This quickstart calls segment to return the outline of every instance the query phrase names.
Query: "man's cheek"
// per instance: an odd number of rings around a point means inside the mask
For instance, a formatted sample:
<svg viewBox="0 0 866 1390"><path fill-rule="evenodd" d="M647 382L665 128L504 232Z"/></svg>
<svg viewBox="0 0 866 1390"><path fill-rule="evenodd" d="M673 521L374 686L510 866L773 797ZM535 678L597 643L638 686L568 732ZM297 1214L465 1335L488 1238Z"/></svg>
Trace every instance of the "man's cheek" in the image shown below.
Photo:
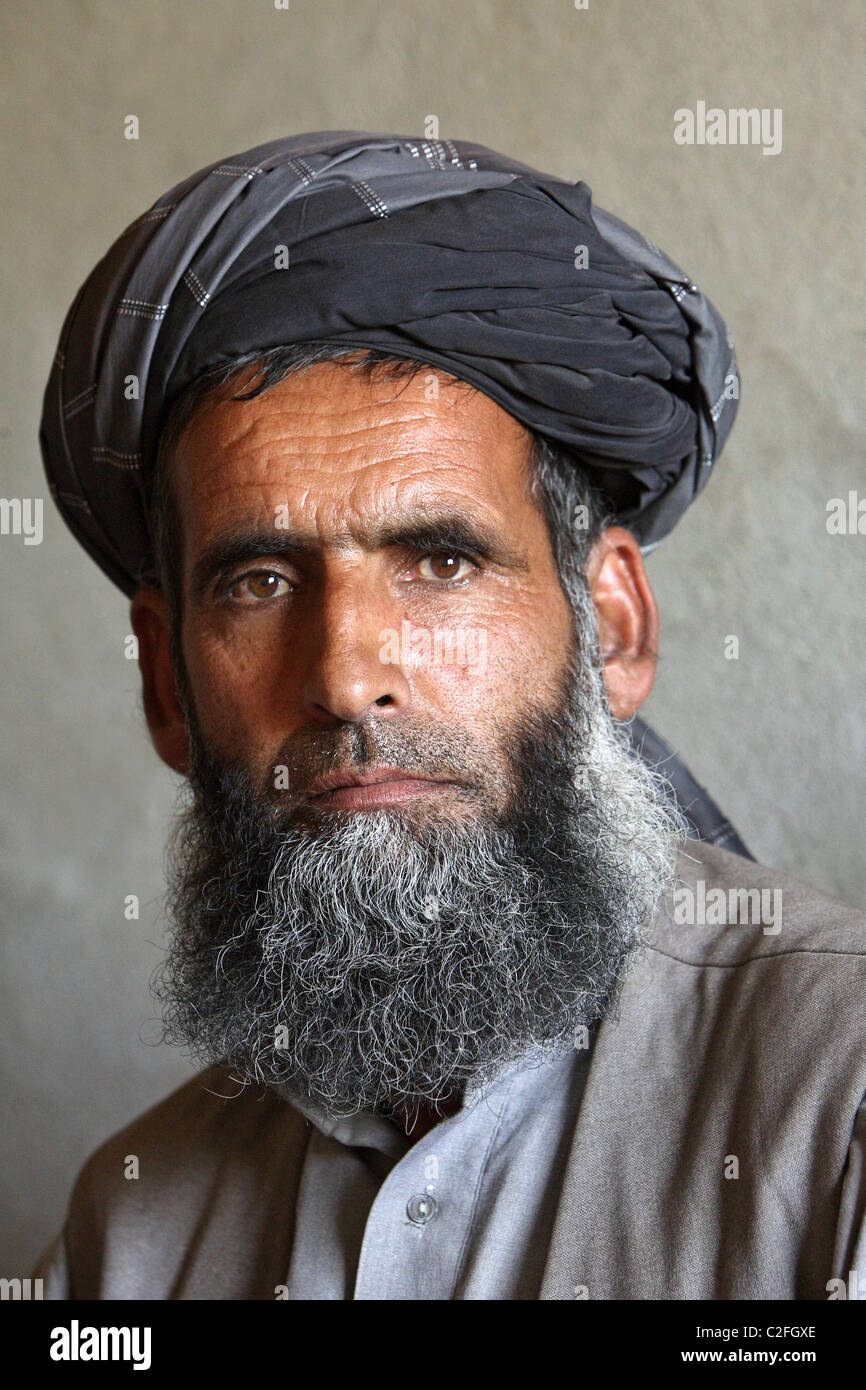
<svg viewBox="0 0 866 1390"><path fill-rule="evenodd" d="M552 621L546 621L539 617L537 622L514 624L498 622L487 629L483 650L483 678L500 705L516 715L558 690L568 648L567 632L558 638Z"/></svg>
<svg viewBox="0 0 866 1390"><path fill-rule="evenodd" d="M274 647L254 646L248 643L228 645L222 642L206 640L189 645L187 660L188 677L202 732L217 752L226 753L247 753L262 741L266 741L272 726L285 734L285 704L289 689L284 654Z"/></svg>

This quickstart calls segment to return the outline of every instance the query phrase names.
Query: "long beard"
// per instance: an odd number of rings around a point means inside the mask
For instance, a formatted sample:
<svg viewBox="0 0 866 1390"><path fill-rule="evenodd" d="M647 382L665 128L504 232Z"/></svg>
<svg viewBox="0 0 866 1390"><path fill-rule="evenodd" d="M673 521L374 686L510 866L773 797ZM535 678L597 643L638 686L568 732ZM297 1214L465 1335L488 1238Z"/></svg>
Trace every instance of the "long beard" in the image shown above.
<svg viewBox="0 0 866 1390"><path fill-rule="evenodd" d="M410 814L405 808L348 813L318 811L312 822L282 814L256 789L243 768L213 758L190 719L194 751L193 800L176 827L170 874L171 947L154 989L165 1005L165 1036L207 1063L226 1061L241 1080L264 1082L307 1099L336 1117L366 1109L393 1114L458 1095L468 1083L483 1085L520 1057L537 1061L580 1044L582 1031L610 1010L627 962L670 875L681 826L655 776L634 756L609 715L600 676L587 655L563 686L558 709L531 714L514 734L510 763L513 794L504 813L485 809L471 819Z"/></svg>

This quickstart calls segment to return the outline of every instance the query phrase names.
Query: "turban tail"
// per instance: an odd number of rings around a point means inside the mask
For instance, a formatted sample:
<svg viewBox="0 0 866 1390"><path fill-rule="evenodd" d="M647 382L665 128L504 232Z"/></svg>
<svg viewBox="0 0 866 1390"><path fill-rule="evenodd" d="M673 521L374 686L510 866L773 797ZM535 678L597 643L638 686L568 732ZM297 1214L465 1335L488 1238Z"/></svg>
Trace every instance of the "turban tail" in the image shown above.
<svg viewBox="0 0 866 1390"><path fill-rule="evenodd" d="M128 594L136 591L150 550L146 506L160 429L170 401L202 372L239 354L313 339L377 348L429 363L479 388L526 426L565 446L590 472L647 551L668 533L705 483L734 421L739 392L733 345L723 320L697 286L649 241L592 203L589 187L547 175L469 141L437 141L350 131L308 134L272 142L200 171L175 187L125 230L82 286L66 318L44 398L40 443L52 494L72 531L110 578Z"/></svg>

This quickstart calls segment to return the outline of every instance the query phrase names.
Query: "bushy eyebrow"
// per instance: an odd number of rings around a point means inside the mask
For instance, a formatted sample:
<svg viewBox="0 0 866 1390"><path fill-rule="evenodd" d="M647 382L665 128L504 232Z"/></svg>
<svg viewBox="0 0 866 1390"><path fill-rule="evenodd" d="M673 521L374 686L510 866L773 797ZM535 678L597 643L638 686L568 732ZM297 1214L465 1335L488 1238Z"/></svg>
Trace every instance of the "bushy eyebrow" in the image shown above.
<svg viewBox="0 0 866 1390"><path fill-rule="evenodd" d="M490 526L459 512L424 512L421 516L392 517L370 528L354 529L351 534L335 537L323 546L319 539L282 527L231 529L214 538L194 565L191 581L191 593L194 600L201 600L211 585L239 564L264 558L293 559L320 554L323 549L346 549L359 545L370 551L399 547L424 553L441 550L465 553L471 557L520 573L526 573L530 567L525 553L511 545Z"/></svg>

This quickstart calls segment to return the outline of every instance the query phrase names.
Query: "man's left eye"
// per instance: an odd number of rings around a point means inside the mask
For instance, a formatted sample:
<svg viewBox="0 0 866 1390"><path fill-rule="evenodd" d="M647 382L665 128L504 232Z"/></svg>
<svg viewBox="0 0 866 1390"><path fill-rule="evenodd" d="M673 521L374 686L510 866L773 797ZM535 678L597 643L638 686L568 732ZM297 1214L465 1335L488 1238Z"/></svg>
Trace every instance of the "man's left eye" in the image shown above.
<svg viewBox="0 0 866 1390"><path fill-rule="evenodd" d="M429 567L430 572L422 574L422 578L431 578L441 580L464 578L477 567L468 557L457 552L434 552L424 557L419 563L419 571L425 566Z"/></svg>
<svg viewBox="0 0 866 1390"><path fill-rule="evenodd" d="M229 597L242 599L246 598L258 601L281 596L290 590L288 582L283 576L275 573L263 571L245 575L234 583L229 592Z"/></svg>

